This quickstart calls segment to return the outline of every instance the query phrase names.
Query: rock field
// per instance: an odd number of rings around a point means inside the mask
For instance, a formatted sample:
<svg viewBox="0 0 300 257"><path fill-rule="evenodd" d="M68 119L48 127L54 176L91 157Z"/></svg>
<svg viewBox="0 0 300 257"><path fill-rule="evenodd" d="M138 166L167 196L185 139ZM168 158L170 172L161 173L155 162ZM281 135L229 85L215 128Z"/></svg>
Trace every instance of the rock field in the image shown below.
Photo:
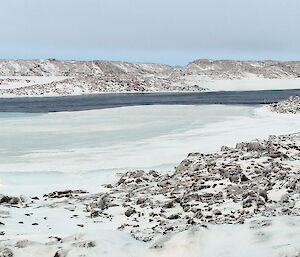
<svg viewBox="0 0 300 257"><path fill-rule="evenodd" d="M269 108L271 109L271 111L279 113L291 113L295 114L300 112L300 97L298 96L294 97L290 97L288 100L282 101L278 103L274 103L270 105L269 104Z"/></svg>

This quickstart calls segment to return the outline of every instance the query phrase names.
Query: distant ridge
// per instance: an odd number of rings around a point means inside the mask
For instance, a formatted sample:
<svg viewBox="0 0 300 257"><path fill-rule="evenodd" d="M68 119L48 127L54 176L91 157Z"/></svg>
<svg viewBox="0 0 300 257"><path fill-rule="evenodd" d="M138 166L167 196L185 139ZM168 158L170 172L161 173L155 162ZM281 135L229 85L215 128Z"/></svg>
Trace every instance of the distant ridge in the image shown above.
<svg viewBox="0 0 300 257"><path fill-rule="evenodd" d="M206 59L193 61L185 66L172 66L164 64L146 63L135 63L115 61L103 61L99 60L91 61L84 61L45 59L39 60L0 60L0 95L7 96L28 96L83 94L109 92L149 92L202 91L210 89L211 83L217 81L239 81L251 79L278 80L291 80L300 79L300 61L291 61L285 62L268 60L264 61L208 60ZM31 78L25 78L26 75Z"/></svg>

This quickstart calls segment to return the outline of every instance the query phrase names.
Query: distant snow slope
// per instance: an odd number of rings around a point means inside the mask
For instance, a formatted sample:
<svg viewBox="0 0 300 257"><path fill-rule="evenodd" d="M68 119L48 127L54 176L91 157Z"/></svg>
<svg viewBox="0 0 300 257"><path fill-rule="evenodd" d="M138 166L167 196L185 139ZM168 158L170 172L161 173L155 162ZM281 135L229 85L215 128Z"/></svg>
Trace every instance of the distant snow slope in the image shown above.
<svg viewBox="0 0 300 257"><path fill-rule="evenodd" d="M197 60L185 66L173 66L161 64L145 63L134 63L111 61L62 61L51 59L45 60L0 60L0 96L7 97L21 96L68 95L114 92L166 92L232 90L255 90L278 89L300 89L300 62L259 61Z"/></svg>

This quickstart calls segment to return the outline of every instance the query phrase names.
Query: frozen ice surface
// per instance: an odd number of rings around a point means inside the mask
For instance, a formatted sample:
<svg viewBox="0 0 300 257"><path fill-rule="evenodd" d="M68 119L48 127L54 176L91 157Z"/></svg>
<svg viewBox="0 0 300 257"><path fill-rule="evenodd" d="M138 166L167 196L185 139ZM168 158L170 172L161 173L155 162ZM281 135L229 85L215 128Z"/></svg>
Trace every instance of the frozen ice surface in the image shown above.
<svg viewBox="0 0 300 257"><path fill-rule="evenodd" d="M71 112L25 115L9 113L0 113L0 175L3 185L14 185L21 190L27 184L28 190L33 187L31 181L38 187L38 180L45 181L45 177L50 177L43 190L50 189L52 181L55 188L76 186L93 188L100 184L107 183L109 176L112 180L116 171L122 171L132 169L146 169L171 170L190 152L212 152L218 150L223 145L234 146L236 142L258 138L265 138L271 134L284 134L297 132L300 124L300 118L296 115L282 115L269 112L258 106L239 106L217 105L177 106L139 106L77 112ZM9 190L8 186L4 186L2 190ZM64 180L61 173L66 173ZM24 172L32 174L27 176Z"/></svg>

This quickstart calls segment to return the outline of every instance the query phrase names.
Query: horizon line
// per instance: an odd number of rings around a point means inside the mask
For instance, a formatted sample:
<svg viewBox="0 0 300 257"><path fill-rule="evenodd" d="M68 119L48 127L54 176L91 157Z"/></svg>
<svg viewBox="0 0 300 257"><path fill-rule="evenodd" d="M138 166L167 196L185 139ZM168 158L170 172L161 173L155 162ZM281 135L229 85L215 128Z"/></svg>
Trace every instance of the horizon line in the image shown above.
<svg viewBox="0 0 300 257"><path fill-rule="evenodd" d="M50 57L48 58L19 58L3 58L5 59L0 58L0 61L59 61L63 62L64 61L69 62L67 61L84 62L98 62L96 61L113 62L127 63L138 64L158 64L172 66L180 66L182 67L197 61L207 61L214 62L223 61L244 62L279 62L283 63L296 62L300 62L300 60L290 60L270 59L234 59L236 58L230 59L225 59L219 58L221 59L210 58L212 59L204 58L200 58L189 61L186 65L174 64L170 64L158 62L154 62L148 61L150 62L136 61L115 60L111 59L112 60L106 59L88 59L90 58L83 59L77 58L79 59L67 59L69 58L63 59Z"/></svg>

